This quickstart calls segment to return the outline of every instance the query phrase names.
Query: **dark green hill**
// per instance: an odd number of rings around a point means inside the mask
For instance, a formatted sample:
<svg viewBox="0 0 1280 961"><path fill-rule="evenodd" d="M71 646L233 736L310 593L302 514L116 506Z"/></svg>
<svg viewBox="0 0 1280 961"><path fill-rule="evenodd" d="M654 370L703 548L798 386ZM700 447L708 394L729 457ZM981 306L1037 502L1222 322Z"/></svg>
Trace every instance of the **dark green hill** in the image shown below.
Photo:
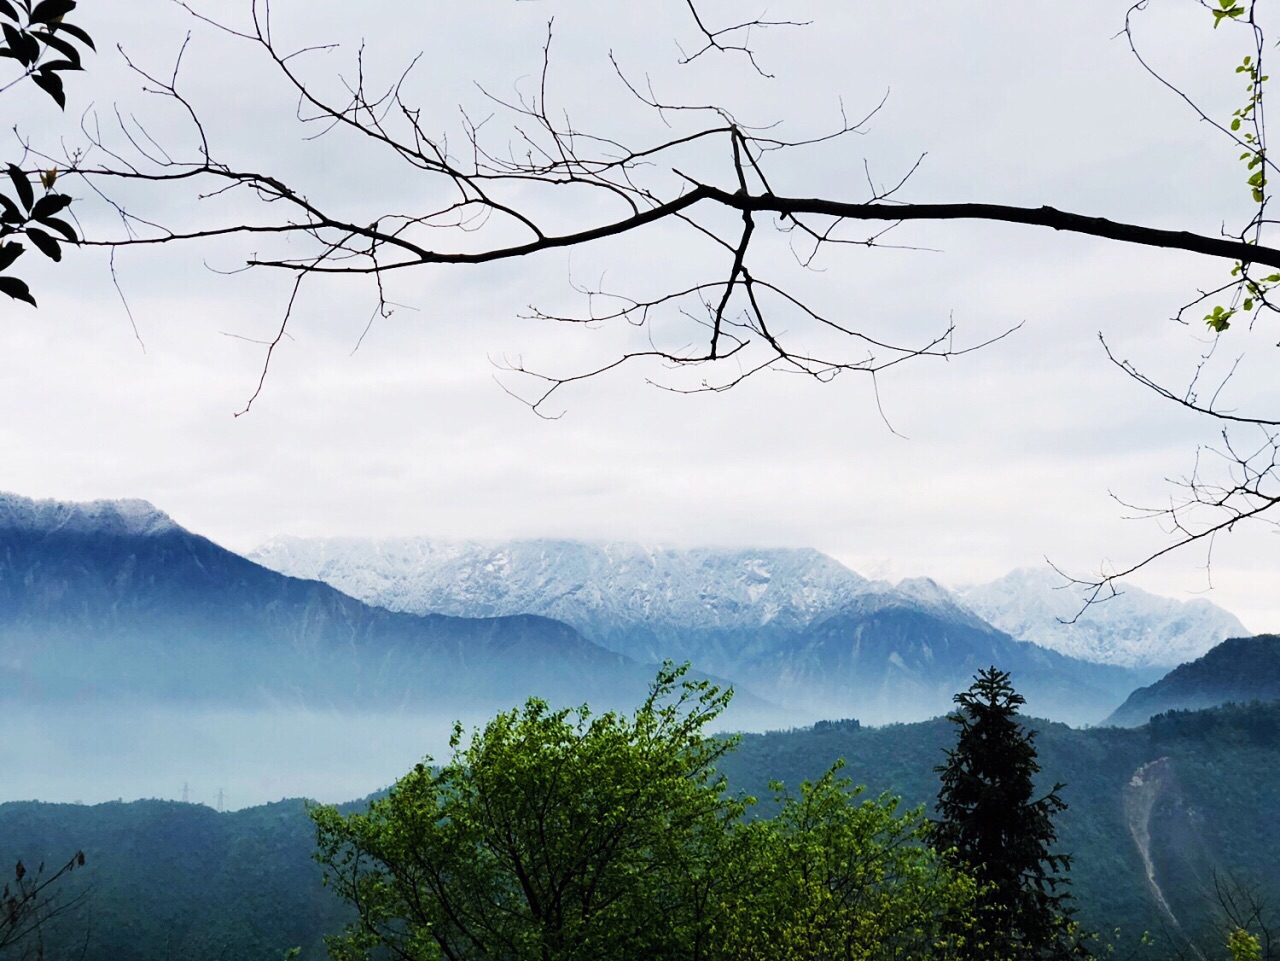
<svg viewBox="0 0 1280 961"><path fill-rule="evenodd" d="M296 800L225 814L200 805L161 801L143 801L85 806L19 802L0 805L0 857L62 864L75 850L84 850L87 864L60 883L66 895L87 892L83 906L59 918L48 935L47 957L77 957L83 945L85 961L151 961L168 958L198 961L231 958L280 960L288 946L306 946L308 959L324 957L319 935L345 924L343 908L320 884L320 870L310 857L315 837L301 801Z"/></svg>
<svg viewBox="0 0 1280 961"><path fill-rule="evenodd" d="M1074 854L1073 889L1085 926L1101 931L1122 930L1124 954L1133 948L1129 937L1152 932L1151 957L1184 956L1188 936L1220 948L1211 896L1214 875L1234 875L1256 882L1280 904L1280 834L1274 831L1274 813L1280 804L1280 706L1280 702L1162 715L1145 727L1075 730L1060 724L1035 720L1044 787L1065 781L1061 794L1070 807L1057 818L1062 851ZM891 792L931 813L939 782L933 769L955 736L948 721L942 720L874 729L833 726L742 737L741 745L720 764L732 784L764 799L770 777L790 783L819 775L838 756L846 759L845 773L872 793ZM1173 916L1161 909L1138 844L1143 829L1147 831L1154 881Z"/></svg>
<svg viewBox="0 0 1280 961"><path fill-rule="evenodd" d="M1280 702L1164 714L1143 728L1074 730L1059 724L1035 722L1045 785L1061 780L1069 807L1058 819L1062 850L1074 853L1073 888L1085 925L1106 932L1122 928L1122 957L1129 957L1142 930L1154 933L1153 945L1132 957L1184 956L1187 936L1200 938L1216 952L1221 947L1207 895L1216 872L1252 879L1265 891L1280 893L1280 835L1273 827L1280 796ZM145 801L92 806L13 803L0 805L0 864L14 860L60 862L83 848L89 864L72 879L91 890L84 911L67 918L56 934L60 946L87 945L83 961L245 958L278 961L287 947L302 946L304 959L322 959L321 934L341 927L342 908L319 883L319 871L310 859L314 838L301 801L290 801L222 815L199 805ZM839 756L847 760L846 773L872 793L893 792L912 805L932 805L938 787L934 767L954 735L950 723L941 720L875 729L840 723L745 737L720 766L733 787L767 799L770 779L791 783L819 776Z"/></svg>
<svg viewBox="0 0 1280 961"><path fill-rule="evenodd" d="M1179 666L1152 685L1136 690L1104 723L1119 726L1141 725L1154 715L1172 710L1196 710L1231 703L1280 700L1280 635L1259 635L1254 637L1229 639L1216 646L1199 659Z"/></svg>

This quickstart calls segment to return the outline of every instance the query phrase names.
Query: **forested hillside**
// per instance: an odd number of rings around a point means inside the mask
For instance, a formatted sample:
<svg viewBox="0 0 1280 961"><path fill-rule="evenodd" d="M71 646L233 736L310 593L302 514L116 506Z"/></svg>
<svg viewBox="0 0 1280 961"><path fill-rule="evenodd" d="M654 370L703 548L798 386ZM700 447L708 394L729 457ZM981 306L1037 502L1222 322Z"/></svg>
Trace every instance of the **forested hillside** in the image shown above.
<svg viewBox="0 0 1280 961"><path fill-rule="evenodd" d="M1058 816L1062 850L1074 853L1073 888L1083 923L1113 937L1118 926L1123 950L1134 949L1143 930L1154 937L1144 956L1164 957L1189 937L1220 947L1210 892L1215 874L1259 882L1263 891L1280 893L1280 839L1272 828L1272 812L1280 807L1280 703L1162 715L1145 728L1074 730L1059 724L1038 723L1040 759L1046 784L1061 779L1069 809ZM68 949L83 944L85 961L125 961L153 959L279 958L287 948L299 946L304 959L322 959L321 935L341 928L345 909L320 883L320 869L311 860L315 833L300 800L220 814L202 805L141 801L88 806L25 802L0 805L0 857L57 863L82 848L88 862L64 890L89 892L83 908L61 919L52 944ZM874 729L847 722L748 736L718 765L734 789L760 796L767 813L768 781L816 778L839 756L847 760L846 772L873 794L893 791L912 805L932 803L937 791L936 767L955 734L946 720ZM1138 845L1147 836L1153 877L1173 916L1161 911Z"/></svg>
<svg viewBox="0 0 1280 961"><path fill-rule="evenodd" d="M1252 637L1236 637L1223 641L1199 658L1179 666L1151 685L1135 690L1105 723L1127 726L1143 725L1152 715L1173 710L1195 710L1231 703L1245 703L1280 699L1280 636L1264 634Z"/></svg>

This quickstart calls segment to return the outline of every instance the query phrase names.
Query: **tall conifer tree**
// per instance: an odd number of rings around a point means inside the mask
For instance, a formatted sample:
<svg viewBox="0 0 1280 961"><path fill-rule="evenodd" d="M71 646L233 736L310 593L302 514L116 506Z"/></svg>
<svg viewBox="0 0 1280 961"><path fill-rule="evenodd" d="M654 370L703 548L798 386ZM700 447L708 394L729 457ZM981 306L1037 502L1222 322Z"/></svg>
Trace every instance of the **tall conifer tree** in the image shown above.
<svg viewBox="0 0 1280 961"><path fill-rule="evenodd" d="M975 878L983 888L979 917L980 937L971 945L974 958L1069 958L1085 954L1072 932L1066 885L1071 856L1050 851L1057 838L1052 816L1067 808L1059 793L1061 782L1037 799L1034 779L1040 768L1034 743L1036 732L1021 725L1019 710L1026 700L1012 688L1009 674L993 667L978 672L971 688L954 696L957 709L948 719L959 727L956 747L946 751L947 762L937 767L941 780L934 831L934 846Z"/></svg>

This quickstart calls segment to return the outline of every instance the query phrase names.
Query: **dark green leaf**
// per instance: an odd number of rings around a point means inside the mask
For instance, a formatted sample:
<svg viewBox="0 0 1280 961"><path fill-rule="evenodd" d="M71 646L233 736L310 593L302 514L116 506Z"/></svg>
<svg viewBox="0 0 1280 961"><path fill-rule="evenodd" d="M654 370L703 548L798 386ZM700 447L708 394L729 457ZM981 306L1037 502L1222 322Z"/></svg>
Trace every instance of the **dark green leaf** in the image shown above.
<svg viewBox="0 0 1280 961"><path fill-rule="evenodd" d="M58 241L46 232L38 228L28 227L25 234L39 250L56 263L61 260L62 252Z"/></svg>
<svg viewBox="0 0 1280 961"><path fill-rule="evenodd" d="M69 242L78 243L79 241L74 228L64 220L54 217L49 217L41 220L42 225L52 228L62 234Z"/></svg>
<svg viewBox="0 0 1280 961"><path fill-rule="evenodd" d="M38 72L32 75L32 81L51 96L60 108L65 108L65 95L61 79L55 72Z"/></svg>
<svg viewBox="0 0 1280 961"><path fill-rule="evenodd" d="M33 65L38 61L42 51L39 41L28 33L25 32L21 34L21 42L23 51L19 58L29 65Z"/></svg>
<svg viewBox="0 0 1280 961"><path fill-rule="evenodd" d="M17 11L8 0L0 0L0 13L15 21L19 21L19 17Z"/></svg>
<svg viewBox="0 0 1280 961"><path fill-rule="evenodd" d="M64 55L74 65L73 69L81 69L81 62L79 50L70 42L46 30L33 31L33 35L49 47Z"/></svg>
<svg viewBox="0 0 1280 961"><path fill-rule="evenodd" d="M46 71L53 72L71 70L78 70L82 69L78 61L73 62L69 60L61 59L57 60L46 61L39 66L38 70L42 72Z"/></svg>
<svg viewBox="0 0 1280 961"><path fill-rule="evenodd" d="M30 65L34 59L28 57L29 50L25 42L26 36L20 31L8 23L0 24L0 30L3 34L6 43L13 57L17 59L25 65Z"/></svg>
<svg viewBox="0 0 1280 961"><path fill-rule="evenodd" d="M0 270L6 269L24 252L24 248L22 244L15 242L8 242L0 246Z"/></svg>
<svg viewBox="0 0 1280 961"><path fill-rule="evenodd" d="M28 302L33 306L37 306L35 300L31 294L26 283L17 278L0 276L0 293L6 294L11 298Z"/></svg>
<svg viewBox="0 0 1280 961"><path fill-rule="evenodd" d="M56 20L75 9L76 5L75 0L41 0L33 10L30 17L30 23L49 23Z"/></svg>
<svg viewBox="0 0 1280 961"><path fill-rule="evenodd" d="M24 209L30 210L34 202L34 194L32 186L26 175L19 167L11 163L8 166L8 174L14 185Z"/></svg>
<svg viewBox="0 0 1280 961"><path fill-rule="evenodd" d="M79 27L64 22L58 25L56 29L63 33L69 34L79 40L91 49L96 51L96 48L89 34Z"/></svg>
<svg viewBox="0 0 1280 961"><path fill-rule="evenodd" d="M0 205L3 209L0 213L0 223L19 224L26 222L26 218L20 209L11 199L4 195L0 195Z"/></svg>
<svg viewBox="0 0 1280 961"><path fill-rule="evenodd" d="M61 211L71 204L72 198L65 194L56 194L52 193L41 197L35 203L31 212L31 218L38 220L43 220Z"/></svg>

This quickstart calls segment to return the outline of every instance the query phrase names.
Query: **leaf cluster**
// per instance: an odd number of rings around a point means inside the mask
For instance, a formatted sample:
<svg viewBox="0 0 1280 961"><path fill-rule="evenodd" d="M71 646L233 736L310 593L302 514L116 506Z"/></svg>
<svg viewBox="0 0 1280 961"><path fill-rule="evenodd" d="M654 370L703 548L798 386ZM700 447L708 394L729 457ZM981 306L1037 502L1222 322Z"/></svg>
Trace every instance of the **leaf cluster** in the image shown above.
<svg viewBox="0 0 1280 961"><path fill-rule="evenodd" d="M65 109L65 93L59 72L83 69L79 50L72 41L76 41L94 50L92 38L82 29L63 20L78 4L73 0L42 0L33 7L30 0L0 0L0 31L5 42L0 49L0 57L14 59L24 70L24 76L28 76L61 107Z"/></svg>
<svg viewBox="0 0 1280 961"><path fill-rule="evenodd" d="M1214 18L1214 30L1224 22L1239 21L1249 27L1253 35L1254 53L1245 55L1234 71L1247 79L1245 103L1233 112L1228 125L1218 127L1243 149L1238 159L1246 165L1248 186L1251 198L1258 209L1240 236L1249 243L1260 244L1262 227L1268 222L1264 212L1268 201L1268 167L1272 166L1268 157L1263 101L1268 75L1262 71L1263 33L1254 12L1255 0L1246 5L1230 0L1217 0L1217 8L1207 5ZM1231 277L1236 278L1219 290L1232 290L1230 306L1216 305L1202 318L1211 331L1221 334L1230 328L1232 319L1239 311L1251 315L1264 308L1275 310L1268 298L1269 292L1280 279L1280 274L1273 273L1261 278L1251 275L1252 263L1242 259L1233 266Z"/></svg>
<svg viewBox="0 0 1280 961"><path fill-rule="evenodd" d="M81 54L76 41L92 50L95 45L87 32L63 19L77 7L75 0L41 0L33 6L31 0L0 0L0 57L14 61L23 70L20 76L0 89L1 93L27 77L64 109L66 100L61 72L83 70ZM26 251L23 244L15 240L3 241L7 237L24 234L38 250L55 262L62 260L61 242L78 243L78 237L73 227L58 215L68 208L73 198L53 190L58 174L57 168L39 172L38 178L44 193L37 197L28 173L10 162L6 170L14 193L11 197L0 192L0 293L36 306L28 285L17 277L2 274Z"/></svg>
<svg viewBox="0 0 1280 961"><path fill-rule="evenodd" d="M920 811L898 814L893 800L865 800L832 770L791 797L778 786L780 810L774 818L750 818L753 798L729 795L714 766L735 741L707 737L702 729L722 711L730 695L705 682L683 680L685 668L662 669L645 703L632 716L552 709L540 699L498 716L464 746L456 730L453 761L437 769L421 763L366 812L343 816L335 808L313 808L326 882L357 909L359 920L328 943L334 961L387 957L418 961L524 961L640 961L650 958L765 961L839 957L955 956L974 902L974 884L925 847Z"/></svg>

